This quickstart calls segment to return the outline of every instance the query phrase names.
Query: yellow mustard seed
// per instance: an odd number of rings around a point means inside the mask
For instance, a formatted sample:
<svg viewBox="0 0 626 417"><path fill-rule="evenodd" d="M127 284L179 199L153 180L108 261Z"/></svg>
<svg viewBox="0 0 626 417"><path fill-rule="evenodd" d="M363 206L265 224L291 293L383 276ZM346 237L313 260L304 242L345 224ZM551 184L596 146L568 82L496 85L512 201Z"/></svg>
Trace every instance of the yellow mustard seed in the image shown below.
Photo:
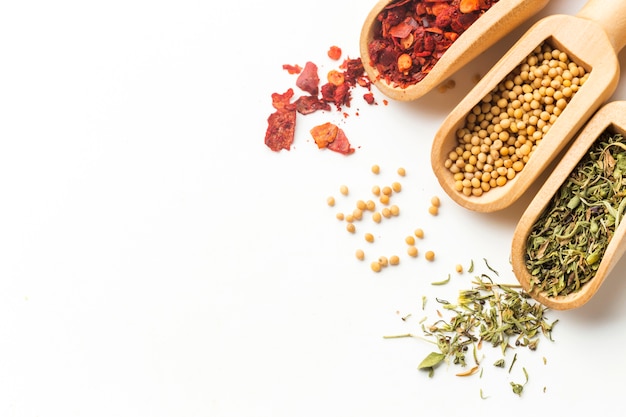
<svg viewBox="0 0 626 417"><path fill-rule="evenodd" d="M400 210L398 206L397 205L393 205L391 206L390 207L390 211L393 216L398 216L400 212Z"/></svg>
<svg viewBox="0 0 626 417"><path fill-rule="evenodd" d="M440 201L439 197L435 196L434 195L431 199L431 205L436 207L440 207L441 202Z"/></svg>
<svg viewBox="0 0 626 417"><path fill-rule="evenodd" d="M405 168L401 167L400 166L397 170L397 174L403 177L406 175L406 171Z"/></svg>
<svg viewBox="0 0 626 417"><path fill-rule="evenodd" d="M424 238L424 233L423 229L419 228L418 228L416 229L415 229L414 233L417 238L422 239Z"/></svg>
<svg viewBox="0 0 626 417"><path fill-rule="evenodd" d="M362 218L363 213L361 209L357 208L355 208L352 214L354 219L357 220L361 220Z"/></svg>
<svg viewBox="0 0 626 417"><path fill-rule="evenodd" d="M354 220L354 215L351 213L349 213L345 215L345 221L349 223L353 223L355 219Z"/></svg>
<svg viewBox="0 0 626 417"><path fill-rule="evenodd" d="M399 264L400 262L400 258L396 255L391 255L389 259L389 264L394 266Z"/></svg>
<svg viewBox="0 0 626 417"><path fill-rule="evenodd" d="M357 200L356 204L356 208L363 211L364 210L367 208L365 201L361 200Z"/></svg>
<svg viewBox="0 0 626 417"><path fill-rule="evenodd" d="M345 214L340 212L336 214L337 221L338 220L343 221L345 218Z"/></svg>
<svg viewBox="0 0 626 417"><path fill-rule="evenodd" d="M405 242L409 245L415 245L415 238L412 236L408 236L405 238Z"/></svg>
<svg viewBox="0 0 626 417"><path fill-rule="evenodd" d="M402 188L401 184L398 182L393 182L391 186L391 187L394 192L400 192Z"/></svg>
<svg viewBox="0 0 626 417"><path fill-rule="evenodd" d="M356 229L356 226L352 223L348 223L346 226L346 230L350 233L355 233Z"/></svg>
<svg viewBox="0 0 626 417"><path fill-rule="evenodd" d="M382 194L388 196L390 196L392 194L393 190L390 186L384 186L381 190Z"/></svg>
<svg viewBox="0 0 626 417"><path fill-rule="evenodd" d="M380 263L375 261L371 263L370 266L372 270L372 271L376 272L380 272L382 268Z"/></svg>
<svg viewBox="0 0 626 417"><path fill-rule="evenodd" d="M366 241L370 243L374 242L374 238L373 234L369 233L365 233L364 237Z"/></svg>
<svg viewBox="0 0 626 417"><path fill-rule="evenodd" d="M378 263L383 267L384 267L388 266L389 262L387 257L383 256L380 256L378 260Z"/></svg>
<svg viewBox="0 0 626 417"><path fill-rule="evenodd" d="M377 223L380 223L382 219L382 216L380 212L374 212L372 215L372 220Z"/></svg>
<svg viewBox="0 0 626 417"><path fill-rule="evenodd" d="M434 216L438 215L439 210L437 206L431 205L428 210L429 213Z"/></svg>
<svg viewBox="0 0 626 417"><path fill-rule="evenodd" d="M382 209L382 213L383 217L388 218L390 218L392 215L390 208L386 207Z"/></svg>
<svg viewBox="0 0 626 417"><path fill-rule="evenodd" d="M389 195L384 194L382 195L381 195L379 199L380 203L385 205L389 204L389 200L390 201Z"/></svg>
<svg viewBox="0 0 626 417"><path fill-rule="evenodd" d="M407 254L412 257L417 257L418 255L418 250L416 246L409 246L407 249Z"/></svg>
<svg viewBox="0 0 626 417"><path fill-rule="evenodd" d="M366 203L366 210L373 211L375 210L376 206L375 202L372 200L368 200Z"/></svg>
<svg viewBox="0 0 626 417"><path fill-rule="evenodd" d="M374 196L379 196L381 194L381 190L379 186L376 185L372 187L372 194L376 195Z"/></svg>
<svg viewBox="0 0 626 417"><path fill-rule="evenodd" d="M429 261L434 261L435 257L435 253L432 251L427 251L425 254L425 258Z"/></svg>
<svg viewBox="0 0 626 417"><path fill-rule="evenodd" d="M372 173L377 174L381 173L380 172L380 168L379 165L374 164L371 168Z"/></svg>
<svg viewBox="0 0 626 417"><path fill-rule="evenodd" d="M359 260L364 260L365 256L365 254L363 250L361 249L357 249L355 253L356 258Z"/></svg>
<svg viewBox="0 0 626 417"><path fill-rule="evenodd" d="M461 264L457 264L455 268L457 273L462 273L463 271L463 266Z"/></svg>
<svg viewBox="0 0 626 417"><path fill-rule="evenodd" d="M333 206L335 205L335 198L331 196L327 198L327 204L332 207Z"/></svg>
<svg viewBox="0 0 626 417"><path fill-rule="evenodd" d="M348 187L345 185L341 185L340 188L340 193L345 196L348 195L349 191Z"/></svg>

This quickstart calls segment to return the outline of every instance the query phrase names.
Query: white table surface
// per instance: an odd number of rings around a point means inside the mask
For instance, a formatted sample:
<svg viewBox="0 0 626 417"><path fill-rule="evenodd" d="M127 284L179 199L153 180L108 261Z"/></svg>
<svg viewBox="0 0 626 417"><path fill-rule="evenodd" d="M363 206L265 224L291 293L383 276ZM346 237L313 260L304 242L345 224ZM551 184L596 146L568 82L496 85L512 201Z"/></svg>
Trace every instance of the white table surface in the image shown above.
<svg viewBox="0 0 626 417"><path fill-rule="evenodd" d="M274 153L263 144L273 94L295 86L295 77L282 70L282 64L318 63L321 76L336 65L325 56L329 45L339 45L346 56L357 57L360 26L375 1L264 1L213 2L193 0L81 2L7 1L0 8L0 415L6 417L89 416L344 417L442 415L530 415L558 406L559 415L612 413L622 407L626 313L626 261L622 261L590 303L575 311L549 313L550 320L558 320L552 342L542 339L536 352L517 348L518 361L510 374L486 365L483 377L458 378L458 368L441 366L432 379L415 368L432 346L418 339L383 340L383 335L419 331L418 319L430 313L421 311L422 295L434 309L436 297L450 298L471 285L472 274L454 275L454 265L472 262L484 273L483 257L500 273L499 282L515 282L509 263L509 246L516 223L534 190L508 209L492 214L473 213L456 205L439 187L429 163L431 139L446 115L471 87L473 74L484 73L535 20L553 13L575 14L585 1L557 0L454 76L456 87L444 94L435 91L415 102L367 106L357 94L345 117L336 111L299 118L293 150ZM349 235L333 215L378 184L393 181L400 165L408 171L396 200L402 214L374 228L377 240L366 255L401 254L401 265L376 274L353 257L354 250L365 245L360 234ZM340 124L357 150L349 157L318 149L307 134L312 125L327 121ZM406 258L403 237L419 226L427 232L417 259ZM521 398L512 393L509 381L523 382L522 366L530 377ZM426 214L433 194L443 200L439 217ZM626 99L625 77L611 100ZM440 288L429 285L453 272L451 283ZM428 264L422 255L429 247L437 253L436 261ZM338 198L341 183L352 187L350 198ZM500 358L498 352L484 347L485 362ZM337 197L337 208L325 205L329 194ZM374 163L383 170L377 178L369 170ZM386 97L374 89L379 104Z"/></svg>

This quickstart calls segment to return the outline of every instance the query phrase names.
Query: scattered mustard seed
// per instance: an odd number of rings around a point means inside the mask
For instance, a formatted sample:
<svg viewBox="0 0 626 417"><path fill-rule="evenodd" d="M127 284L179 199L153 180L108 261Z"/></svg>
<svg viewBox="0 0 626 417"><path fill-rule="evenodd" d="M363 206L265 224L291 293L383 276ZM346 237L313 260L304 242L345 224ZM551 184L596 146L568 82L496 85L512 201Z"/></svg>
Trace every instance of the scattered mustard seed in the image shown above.
<svg viewBox="0 0 626 417"><path fill-rule="evenodd" d="M380 173L380 169L379 165L374 164L371 168L372 173L376 174L376 175Z"/></svg>
<svg viewBox="0 0 626 417"><path fill-rule="evenodd" d="M394 192L400 192L402 188L401 184L398 182L393 182L391 186L391 187Z"/></svg>
<svg viewBox="0 0 626 417"><path fill-rule="evenodd" d="M364 251L360 249L357 249L355 253L355 255L358 260L364 260L365 256Z"/></svg>
<svg viewBox="0 0 626 417"><path fill-rule="evenodd" d="M381 270L381 265L379 262L373 261L370 266L372 270L372 271L376 272L380 272Z"/></svg>
<svg viewBox="0 0 626 417"><path fill-rule="evenodd" d="M389 263L388 258L384 256L380 256L378 260L378 263L383 267L387 267Z"/></svg>
<svg viewBox="0 0 626 417"><path fill-rule="evenodd" d="M434 216L438 215L439 210L437 206L431 205L428 210L429 213Z"/></svg>
<svg viewBox="0 0 626 417"><path fill-rule="evenodd" d="M415 243L415 238L412 236L408 236L405 238L405 242L409 245L414 245Z"/></svg>
<svg viewBox="0 0 626 417"><path fill-rule="evenodd" d="M425 258L429 261L434 261L435 257L435 253L432 251L427 251L425 254Z"/></svg>
<svg viewBox="0 0 626 417"><path fill-rule="evenodd" d="M345 185L341 185L340 188L340 193L345 196L348 195L349 191L348 187Z"/></svg>
<svg viewBox="0 0 626 417"><path fill-rule="evenodd" d="M333 206L335 205L335 198L331 196L327 198L327 204L332 207Z"/></svg>
<svg viewBox="0 0 626 417"><path fill-rule="evenodd" d="M409 246L409 248L407 250L407 254L412 257L417 257L418 255L418 250L416 246Z"/></svg>
<svg viewBox="0 0 626 417"><path fill-rule="evenodd" d="M402 167L399 167L397 171L398 175L402 176L403 178L406 174L406 170Z"/></svg>
<svg viewBox="0 0 626 417"><path fill-rule="evenodd" d="M374 236L370 233L365 233L364 237L366 241L370 243L374 242Z"/></svg>
<svg viewBox="0 0 626 417"><path fill-rule="evenodd" d="M420 239L424 238L424 233L423 229L419 228L416 228L414 232L415 236Z"/></svg>
<svg viewBox="0 0 626 417"><path fill-rule="evenodd" d="M389 259L389 264L394 266L399 264L400 260L398 256L394 255L391 255Z"/></svg>
<svg viewBox="0 0 626 417"><path fill-rule="evenodd" d="M380 223L382 219L381 213L379 212L374 212L372 215L372 220L377 223Z"/></svg>
<svg viewBox="0 0 626 417"><path fill-rule="evenodd" d="M348 223L346 226L346 230L351 233L355 233L356 229L355 225L352 223Z"/></svg>
<svg viewBox="0 0 626 417"><path fill-rule="evenodd" d="M340 212L336 214L336 218L341 221L342 221L346 218L345 217L344 213L343 213Z"/></svg>

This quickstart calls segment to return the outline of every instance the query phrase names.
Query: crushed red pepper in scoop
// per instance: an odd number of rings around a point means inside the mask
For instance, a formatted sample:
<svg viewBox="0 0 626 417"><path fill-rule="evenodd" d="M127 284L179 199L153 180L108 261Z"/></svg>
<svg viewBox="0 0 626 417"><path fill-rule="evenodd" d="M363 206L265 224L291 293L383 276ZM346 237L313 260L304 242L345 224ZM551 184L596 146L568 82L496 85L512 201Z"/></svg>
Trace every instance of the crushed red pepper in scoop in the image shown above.
<svg viewBox="0 0 626 417"><path fill-rule="evenodd" d="M327 76L327 82L320 86L320 78L318 72L318 66L312 62L308 62L303 66L286 64L281 67L290 74L298 75L295 86L305 93L292 101L295 95L294 89L290 88L284 93L272 93L272 104L276 111L268 117L268 125L265 137L265 143L272 151L290 150L295 138L296 114L306 115L319 111L331 111L333 106L338 111L342 111L343 107L350 107L353 89L357 87L364 87L367 91L363 96L365 102L371 105L377 104L371 91L371 83L367 77L360 58L351 59L347 58L341 64L338 69L330 70ZM336 126L326 123L315 128L310 132L319 148L327 148L333 151L347 155L354 152L344 132ZM341 58L341 49L333 45L328 51L328 57L336 61ZM324 133L324 129L330 129L332 134Z"/></svg>
<svg viewBox="0 0 626 417"><path fill-rule="evenodd" d="M370 65L378 71L381 79L394 86L404 88L418 83L428 74L452 43L498 0L398 0L387 5L377 17L379 25L373 39L368 46L371 61Z"/></svg>

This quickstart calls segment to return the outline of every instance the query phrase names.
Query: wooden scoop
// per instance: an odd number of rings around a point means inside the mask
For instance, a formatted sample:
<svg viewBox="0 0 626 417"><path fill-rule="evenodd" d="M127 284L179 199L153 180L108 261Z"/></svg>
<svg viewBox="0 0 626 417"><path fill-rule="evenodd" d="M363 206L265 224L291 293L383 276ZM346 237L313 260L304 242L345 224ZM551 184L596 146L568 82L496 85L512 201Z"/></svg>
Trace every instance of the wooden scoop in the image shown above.
<svg viewBox="0 0 626 417"><path fill-rule="evenodd" d="M381 0L376 4L367 17L362 28L360 39L360 54L365 69L370 79L382 93L393 99L401 101L408 101L417 99L441 84L454 73L479 55L522 23L545 7L549 0L501 0L490 8L456 40L444 54L425 78L416 84L405 88L396 87L379 78L379 72L371 66L368 46L373 39L375 32L380 30L380 24L376 18L384 8L394 0Z"/></svg>
<svg viewBox="0 0 626 417"><path fill-rule="evenodd" d="M530 290L530 282L532 278L525 265L526 243L534 225L555 194L569 175L599 137L607 129L611 132L626 135L626 100L607 104L598 111L588 123L575 140L534 198L522 216L516 228L512 244L511 259L514 272L523 289L539 302L551 308L561 310L577 308L583 305L594 295L626 250L626 222L621 222L618 226L606 249L595 276L585 284L578 292L563 296L551 297L543 293Z"/></svg>
<svg viewBox="0 0 626 417"><path fill-rule="evenodd" d="M619 65L617 54L626 43L626 0L590 0L576 16L556 15L543 18L532 26L450 113L441 126L433 141L431 156L432 167L442 187L449 196L463 207L480 212L492 212L505 208L517 200L541 174L594 112L611 96L617 85L619 77ZM503 187L496 187L480 196L467 196L455 190L453 176L443 165L449 154L457 145L456 131L464 125L465 116L486 94L490 92L538 46L545 41L568 54L571 59L590 73L587 82L574 96L548 132L544 136L541 143L522 171Z"/></svg>

